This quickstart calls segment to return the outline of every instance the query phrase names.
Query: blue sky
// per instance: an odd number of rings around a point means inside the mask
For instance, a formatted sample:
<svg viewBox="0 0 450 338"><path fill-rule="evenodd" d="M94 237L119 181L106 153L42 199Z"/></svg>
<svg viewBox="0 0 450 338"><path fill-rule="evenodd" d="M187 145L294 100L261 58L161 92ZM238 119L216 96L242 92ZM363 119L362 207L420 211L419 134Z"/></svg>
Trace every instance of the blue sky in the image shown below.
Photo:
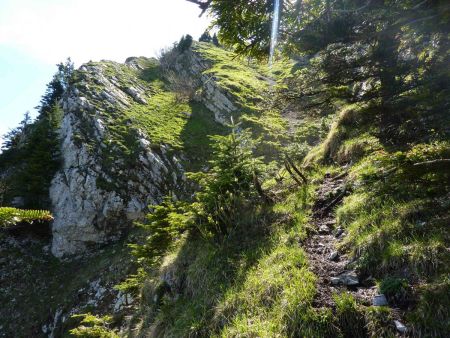
<svg viewBox="0 0 450 338"><path fill-rule="evenodd" d="M170 45L184 34L190 34L197 39L208 25L210 20L206 16L199 18L200 11L195 5L183 0L0 0L0 136L18 125L27 110L35 115L34 107L38 105L47 84L56 70L56 64L71 56L77 67L90 60L106 59L122 62L129 56L156 56L160 49Z"/></svg>

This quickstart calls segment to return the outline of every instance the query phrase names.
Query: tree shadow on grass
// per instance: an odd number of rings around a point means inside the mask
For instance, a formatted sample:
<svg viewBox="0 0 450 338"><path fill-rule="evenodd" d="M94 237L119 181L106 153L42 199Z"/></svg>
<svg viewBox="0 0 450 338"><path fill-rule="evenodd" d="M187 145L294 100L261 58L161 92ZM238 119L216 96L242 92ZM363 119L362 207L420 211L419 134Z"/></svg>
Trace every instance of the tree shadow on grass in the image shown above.
<svg viewBox="0 0 450 338"><path fill-rule="evenodd" d="M210 135L223 135L230 131L226 128L214 120L214 114L201 103L197 102L190 102L191 113L181 133L180 137L182 141L184 153L186 155L185 168L189 171L197 171L206 165L212 153Z"/></svg>
<svg viewBox="0 0 450 338"><path fill-rule="evenodd" d="M268 226L273 220L274 215L270 215L270 211L263 208L258 212L248 210L242 213L239 223L234 231L220 244L204 239L198 234L190 234L177 253L173 261L167 266L163 268L162 274L172 278L169 290L151 311L151 318L137 336L145 336L150 332L154 334L155 330L167 336L174 336L185 337L189 336L198 337L208 336L213 332L219 332L227 322L223 313L219 313L218 309L230 291L243 285L248 272L268 252L276 245L272 235L272 227Z"/></svg>

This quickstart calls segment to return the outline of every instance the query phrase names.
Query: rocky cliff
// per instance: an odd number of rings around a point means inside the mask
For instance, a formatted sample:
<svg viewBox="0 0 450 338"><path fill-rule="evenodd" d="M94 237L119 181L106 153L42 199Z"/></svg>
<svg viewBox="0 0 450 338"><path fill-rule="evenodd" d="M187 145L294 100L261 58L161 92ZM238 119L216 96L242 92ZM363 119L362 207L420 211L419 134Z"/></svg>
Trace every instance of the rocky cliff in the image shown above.
<svg viewBox="0 0 450 338"><path fill-rule="evenodd" d="M210 47L200 44L191 50L173 55L163 70L158 60L145 58L130 58L123 64L108 61L92 62L82 65L75 73L73 82L62 99L63 118L59 132L61 139L62 167L51 182L50 195L54 217L53 230L52 252L56 257L83 252L90 246L116 239L136 220L142 218L149 205L158 203L165 194L172 192L176 195L183 194L184 169L183 162L188 163L191 157L197 161L204 155L200 144L209 131L190 128L189 124L196 120L204 126L228 122L231 114L236 112L241 103L221 81L220 75L212 69L222 61L225 51L216 50L213 54ZM176 93L181 84L195 91L195 103L178 97ZM166 74L177 74L171 77Z"/></svg>
<svg viewBox="0 0 450 338"><path fill-rule="evenodd" d="M254 104L261 100L262 89L267 89L265 69L236 58L231 52L206 43L195 43L189 50L169 53L159 60L141 57L129 57L125 63L106 61L86 63L76 70L60 101L62 116L58 129L61 165L51 180L49 192L54 219L50 238L20 237L14 238L0 232L0 255L8 259L0 259L0 288L6 292L0 293L0 300L5 305L0 312L0 337L18 336L59 336L73 325L71 315L84 312L126 313L131 298L114 287L136 272L127 244L136 240L141 235L132 228L135 221L143 219L150 205L159 203L166 194L188 201L193 192L186 174L207 169L211 151L211 140L209 136L228 132L223 125L229 122L231 116L238 117L244 114L255 117L253 122L266 119ZM9 174L14 175L14 168L9 168Z"/></svg>
<svg viewBox="0 0 450 338"><path fill-rule="evenodd" d="M133 105L145 105L154 93L148 85L138 78L139 70L143 70L142 63L150 63L154 60L142 59L134 59L124 65L112 63L84 64L77 73L80 79L67 92L62 103L64 115L60 131L62 143L63 166L52 181L50 192L54 215L52 253L56 256L78 253L84 250L89 243L101 243L118 236L132 221L141 217L148 204L156 204L169 189L180 190L180 185L183 175L183 170L175 154L171 154L167 146L163 144L154 144L149 136L133 124L131 120L125 121L119 139L112 129L112 125L117 118L126 119L125 111ZM121 141L128 141L134 149L121 149ZM128 72L127 82L120 82L120 75L124 76ZM118 74L113 75L107 72L114 69Z"/></svg>

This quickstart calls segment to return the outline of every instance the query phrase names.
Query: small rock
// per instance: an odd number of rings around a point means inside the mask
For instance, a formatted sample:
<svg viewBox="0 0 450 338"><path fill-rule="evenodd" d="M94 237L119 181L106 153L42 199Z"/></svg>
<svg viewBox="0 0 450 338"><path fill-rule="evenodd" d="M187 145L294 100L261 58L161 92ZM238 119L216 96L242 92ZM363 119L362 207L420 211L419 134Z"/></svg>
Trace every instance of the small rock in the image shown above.
<svg viewBox="0 0 450 338"><path fill-rule="evenodd" d="M338 257L338 253L337 251L333 251L333 253L332 251L328 257L329 260L332 261L336 261Z"/></svg>
<svg viewBox="0 0 450 338"><path fill-rule="evenodd" d="M338 238L342 237L343 233L344 235L344 230L341 228L337 228L335 233L335 237Z"/></svg>
<svg viewBox="0 0 450 338"><path fill-rule="evenodd" d="M407 331L407 327L400 322L401 321L395 320L394 319L394 323L398 332L402 333L406 333Z"/></svg>
<svg viewBox="0 0 450 338"><path fill-rule="evenodd" d="M378 294L380 295L375 295L372 301L373 306L387 306L388 304L387 300L384 294Z"/></svg>
<svg viewBox="0 0 450 338"><path fill-rule="evenodd" d="M355 272L351 271L349 272L345 272L340 274L339 276L331 278L331 282L333 285L337 285L342 284L346 286L355 286L359 284L359 280Z"/></svg>
<svg viewBox="0 0 450 338"><path fill-rule="evenodd" d="M331 279L330 279L332 284L335 285L336 285L340 284L341 280L339 277L331 277Z"/></svg>
<svg viewBox="0 0 450 338"><path fill-rule="evenodd" d="M324 234L330 233L329 232L329 228L326 226L320 226L319 229L319 233Z"/></svg>
<svg viewBox="0 0 450 338"><path fill-rule="evenodd" d="M336 220L335 219L331 219L325 222L325 224L329 226L335 225L336 224Z"/></svg>

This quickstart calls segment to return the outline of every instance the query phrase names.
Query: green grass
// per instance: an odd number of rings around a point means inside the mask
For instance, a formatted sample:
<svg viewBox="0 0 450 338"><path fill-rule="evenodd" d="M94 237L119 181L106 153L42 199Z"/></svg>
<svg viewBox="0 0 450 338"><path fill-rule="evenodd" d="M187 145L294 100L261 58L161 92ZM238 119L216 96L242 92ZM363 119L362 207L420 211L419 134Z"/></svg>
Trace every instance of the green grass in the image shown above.
<svg viewBox="0 0 450 338"><path fill-rule="evenodd" d="M238 104L246 111L260 111L258 104L263 100L262 94L269 89L269 83L264 74L264 68L258 63L249 63L238 57L233 53L224 49L211 46L210 44L200 43L194 45L194 50L207 60L212 63L212 67L203 73L213 77L224 90L230 93Z"/></svg>
<svg viewBox="0 0 450 338"><path fill-rule="evenodd" d="M224 127L214 121L214 116L203 104L179 99L175 93L171 91L170 87L164 78L158 61L154 59L138 58L133 61L137 63L141 69L136 69L124 64L106 61L98 62L91 62L90 64L101 68L103 74L123 90L132 87L144 89L145 104L135 102L132 98L127 98L130 105L126 107L110 106L102 100L90 100L98 109L101 118L106 127L105 140L101 156L103 171L117 178L116 182L107 182L102 179L97 180L98 185L107 190L117 190L126 182L127 178L117 177L111 170L119 159L126 167L134 167L142 150L139 139L144 137L150 141L150 147L157 152L161 150L160 146L165 145L171 154L176 153L178 158L182 158L185 169L195 171L205 166L211 152L209 135L223 134L226 132ZM99 94L105 89L89 77L90 75L81 73L81 78L85 79L90 90ZM86 135L78 135L78 140L89 143L94 141L92 126L87 125L81 129ZM89 149L97 149L100 145L94 144L88 144ZM84 119L80 118L81 124Z"/></svg>
<svg viewBox="0 0 450 338"><path fill-rule="evenodd" d="M428 144L418 144L403 150L391 151L379 149L374 152L363 155L360 161L350 169L349 177L354 184L353 192L344 199L343 203L337 210L338 224L346 229L348 234L341 243L341 250L349 252L355 260L356 267L363 276L371 276L378 280L379 288L388 298L390 304L406 307L410 304L414 304L406 316L412 330L418 335L445 336L448 331L448 325L442 324L449 315L449 298L444 296L431 299L430 293L443 294L447 288L445 279L450 272L450 256L448 252L450 241L448 230L449 213L448 194L448 172L442 167L418 167L413 164L447 157L450 149L446 141ZM379 313L371 312L373 327L378 326ZM439 309L434 316L432 308ZM354 141L343 141L344 145Z"/></svg>
<svg viewBox="0 0 450 338"><path fill-rule="evenodd" d="M171 146L175 149L181 149L183 145L180 135L188 121L189 117L192 113L191 107L186 103L180 103L176 102L175 96L172 92L161 91L152 96L148 101L148 105L138 104L134 104L131 108L126 110L124 117L131 120L133 127L142 129L148 136L152 143L157 144L167 144Z"/></svg>
<svg viewBox="0 0 450 338"><path fill-rule="evenodd" d="M225 299L218 305L218 312L216 316L222 317L223 321L227 323L219 335L223 337L246 335L264 337L274 337L284 332L285 336L289 332L300 332L306 327L310 326L315 319L311 317L308 311L316 291L315 286L316 277L308 269L305 254L301 248L288 245L280 245L260 259L257 265L248 272L242 286L238 286L232 289L225 295Z"/></svg>
<svg viewBox="0 0 450 338"><path fill-rule="evenodd" d="M322 315L311 309L310 305L315 293L315 277L308 269L305 254L298 244L296 235L307 222L307 213L300 208L307 208L311 200L307 191L300 191L291 196L287 202L277 205L273 211L263 208L254 214L242 214L242 223L222 244L218 245L193 235L182 238L174 250L165 259L158 274L171 276L172 287L178 287L173 292L162 297L159 305L152 303L159 281L154 281L152 286L144 289L151 293L142 297L148 301L142 306L147 309L147 323L140 329L143 335L153 332L159 332L168 336L187 336L191 335L214 336L232 336L244 332L274 336L271 334L321 326ZM282 223L273 222L278 218L288 214L288 210L298 210L299 216ZM299 310L299 306L307 310L307 314ZM178 293L179 297L173 298L174 293Z"/></svg>
<svg viewBox="0 0 450 338"><path fill-rule="evenodd" d="M281 116L279 108L271 107L269 98L273 97L275 87L271 86L273 76L266 65L258 62L246 60L225 49L215 47L206 43L196 43L193 48L194 52L199 54L212 65L204 73L216 82L223 92L230 94L239 109L232 115L241 121L244 128L251 128L255 136L263 139L258 153L271 156L280 149L274 149L275 143L280 142L286 143L288 138L286 133L287 123ZM273 71L277 73L277 79L281 79L281 73L287 76L292 66L287 60L276 64ZM288 68L281 67L288 66Z"/></svg>

